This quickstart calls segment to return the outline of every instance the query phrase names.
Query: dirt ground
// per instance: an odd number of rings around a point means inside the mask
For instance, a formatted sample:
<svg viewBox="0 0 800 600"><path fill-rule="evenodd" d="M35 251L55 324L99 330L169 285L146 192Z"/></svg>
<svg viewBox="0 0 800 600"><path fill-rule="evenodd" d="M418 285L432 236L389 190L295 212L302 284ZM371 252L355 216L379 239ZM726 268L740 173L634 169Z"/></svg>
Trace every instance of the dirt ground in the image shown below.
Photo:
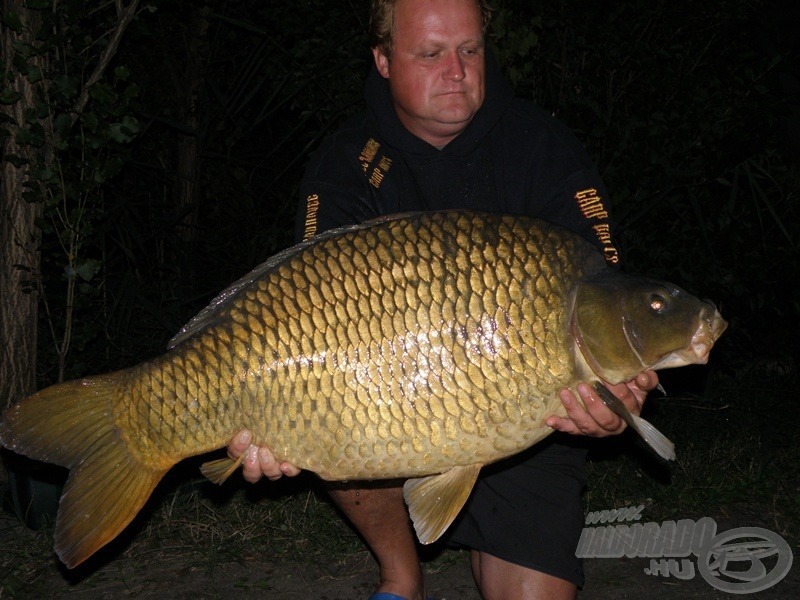
<svg viewBox="0 0 800 600"><path fill-rule="evenodd" d="M219 564L211 561L199 566L184 548L161 548L152 552L122 552L112 560L86 570L66 571L53 554L46 565L32 552L32 560L39 562L10 577L8 564L0 575L0 600L7 598L142 599L214 599L219 598L292 600L297 599L346 600L366 599L377 580L376 566L370 555L365 551L332 560L326 564L289 560L272 562L269 557L257 557L256 550L238 561ZM734 594L716 589L695 572L693 577L686 579L645 572L651 567L650 558L595 559L586 559L587 584L579 594L580 599L646 598L650 600L685 598L706 600L732 598ZM425 563L430 596L450 600L472 600L481 598L475 590L469 568L467 553L447 550ZM768 589L744 597L773 600L800 597L800 570L793 566L787 576ZM8 547L12 536L31 536L11 514L1 514L0 519L0 547ZM717 518L720 532L730 527L754 526L759 524L733 520L727 524ZM690 556L693 570L698 559ZM49 544L50 540L40 539L40 544Z"/></svg>

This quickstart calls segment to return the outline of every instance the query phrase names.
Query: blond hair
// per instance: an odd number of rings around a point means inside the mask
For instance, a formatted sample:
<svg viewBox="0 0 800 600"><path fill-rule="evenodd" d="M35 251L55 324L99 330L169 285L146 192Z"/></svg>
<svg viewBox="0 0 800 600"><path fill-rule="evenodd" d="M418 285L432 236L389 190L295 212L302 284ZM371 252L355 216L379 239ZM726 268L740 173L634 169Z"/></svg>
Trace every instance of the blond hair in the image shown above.
<svg viewBox="0 0 800 600"><path fill-rule="evenodd" d="M394 16L396 0L372 0L371 5L369 27L369 43L371 48L378 48L387 58L391 58L394 41ZM491 9L488 0L475 0L480 12L482 21L482 32L486 33L491 17Z"/></svg>

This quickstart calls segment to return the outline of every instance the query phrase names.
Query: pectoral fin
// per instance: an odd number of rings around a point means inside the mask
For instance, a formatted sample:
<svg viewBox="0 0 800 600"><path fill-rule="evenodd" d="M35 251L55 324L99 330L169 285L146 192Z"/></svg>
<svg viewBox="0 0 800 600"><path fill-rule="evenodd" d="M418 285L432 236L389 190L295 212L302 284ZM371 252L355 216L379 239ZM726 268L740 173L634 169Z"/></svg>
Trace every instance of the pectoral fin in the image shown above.
<svg viewBox="0 0 800 600"><path fill-rule="evenodd" d="M667 460L676 460L674 444L650 423L637 415L630 413L625 405L600 382L593 382L593 388L609 408L624 420L629 427L639 434L642 438L658 455Z"/></svg>
<svg viewBox="0 0 800 600"><path fill-rule="evenodd" d="M244 458L245 453L242 453L236 461L228 457L204 463L200 468L202 474L212 482L220 485L225 482L241 464Z"/></svg>
<svg viewBox="0 0 800 600"><path fill-rule="evenodd" d="M405 500L409 508L409 513L419 540L424 544L429 544L437 540L449 526L461 510L472 490L482 465L468 465L455 467L441 474L422 478L407 480L403 487Z"/></svg>

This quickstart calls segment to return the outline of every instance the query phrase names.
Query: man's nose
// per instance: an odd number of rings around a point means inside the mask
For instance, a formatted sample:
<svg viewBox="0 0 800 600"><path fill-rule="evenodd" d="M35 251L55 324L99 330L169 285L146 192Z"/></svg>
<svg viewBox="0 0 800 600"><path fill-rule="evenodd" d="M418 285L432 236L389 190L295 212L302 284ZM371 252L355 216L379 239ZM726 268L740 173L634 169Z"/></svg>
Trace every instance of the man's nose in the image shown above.
<svg viewBox="0 0 800 600"><path fill-rule="evenodd" d="M443 75L444 79L450 79L457 82L463 80L465 77L465 69L461 57L457 51L447 54L447 63Z"/></svg>

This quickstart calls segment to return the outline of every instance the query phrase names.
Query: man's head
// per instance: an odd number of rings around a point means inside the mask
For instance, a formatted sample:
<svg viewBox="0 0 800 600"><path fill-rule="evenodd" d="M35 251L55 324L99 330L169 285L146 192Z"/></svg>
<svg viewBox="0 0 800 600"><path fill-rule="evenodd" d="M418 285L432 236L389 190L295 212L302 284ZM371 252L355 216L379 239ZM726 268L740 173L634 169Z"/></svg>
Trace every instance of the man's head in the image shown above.
<svg viewBox="0 0 800 600"><path fill-rule="evenodd" d="M371 48L379 48L384 55L391 59L393 44L393 29L396 0L372 0L369 25L369 43ZM483 35L485 35L490 21L492 10L487 0L475 0L481 14Z"/></svg>
<svg viewBox="0 0 800 600"><path fill-rule="evenodd" d="M370 28L373 55L379 74L388 79L396 112L401 121L413 134L438 147L443 147L464 130L484 101L484 33L490 15L485 0L373 0Z"/></svg>

